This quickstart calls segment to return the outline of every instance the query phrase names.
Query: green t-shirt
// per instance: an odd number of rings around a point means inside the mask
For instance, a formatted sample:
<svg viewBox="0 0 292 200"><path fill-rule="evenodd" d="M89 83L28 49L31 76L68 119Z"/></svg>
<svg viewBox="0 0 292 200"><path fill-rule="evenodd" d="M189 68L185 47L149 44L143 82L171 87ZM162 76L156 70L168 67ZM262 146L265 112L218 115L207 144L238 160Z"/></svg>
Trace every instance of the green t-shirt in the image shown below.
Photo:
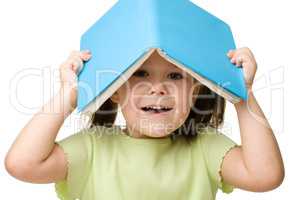
<svg viewBox="0 0 292 200"><path fill-rule="evenodd" d="M238 145L226 136L211 128L206 128L200 131L196 139L189 143L181 136L172 141L170 137L156 139L146 138L135 138L127 135L117 126L111 128L107 128L99 126L89 129L85 129L62 140L57 142L64 151L68 162L68 170L67 179L55 183L55 187L58 197L62 200L95 200L99 199L106 200L150 200L159 200L163 199L172 200L214 200L219 187L225 193L231 193L234 187L224 182L219 173L222 161L226 152Z"/></svg>

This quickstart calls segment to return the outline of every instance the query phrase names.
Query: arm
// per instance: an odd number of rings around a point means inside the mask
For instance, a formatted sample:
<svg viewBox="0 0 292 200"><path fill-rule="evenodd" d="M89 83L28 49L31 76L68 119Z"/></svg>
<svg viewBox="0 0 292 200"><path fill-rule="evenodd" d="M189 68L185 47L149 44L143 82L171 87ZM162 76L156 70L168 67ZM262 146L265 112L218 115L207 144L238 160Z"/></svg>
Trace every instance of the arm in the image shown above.
<svg viewBox="0 0 292 200"><path fill-rule="evenodd" d="M66 172L66 162L60 150L55 144L54 142L58 132L65 119L71 112L67 105L68 98L67 89L59 92L43 106L41 110L37 113L32 118L21 131L12 145L6 156L5 163L7 171L13 176L21 180L31 182L40 182L45 181L45 177L50 173L52 180L62 178ZM50 154L54 155L55 157L49 158ZM51 111L54 105L55 111ZM60 99L64 97L64 102Z"/></svg>
<svg viewBox="0 0 292 200"><path fill-rule="evenodd" d="M239 124L242 145L231 150L229 152L224 158L222 166L222 176L225 181L239 188L240 188L252 191L267 191L278 187L282 182L284 178L284 166L276 139L272 130L263 112L257 102L253 94L251 87L252 84L246 84L249 92L247 102L242 101L234 105L237 113ZM244 48L243 52L239 51L232 56L236 59L235 60L241 57L243 62L248 60L248 55L244 60L244 51L249 51ZM248 68L245 71L245 77L252 77L254 76L248 76ZM247 80L247 83L252 83ZM243 67L249 67L243 65Z"/></svg>
<svg viewBox="0 0 292 200"><path fill-rule="evenodd" d="M69 60L61 66L61 71L62 81L67 83L62 84L60 91L43 106L40 111L36 113L33 117L25 126L15 140L7 154L5 160L5 165L8 172L13 176L21 180L31 182L42 183L53 182L65 178L67 170L67 165L64 153L61 149L55 142L56 137L59 130L67 116L69 116L76 106L76 91L69 82L73 75L72 70L74 66L77 72L78 64L74 65L76 59L74 60Z"/></svg>

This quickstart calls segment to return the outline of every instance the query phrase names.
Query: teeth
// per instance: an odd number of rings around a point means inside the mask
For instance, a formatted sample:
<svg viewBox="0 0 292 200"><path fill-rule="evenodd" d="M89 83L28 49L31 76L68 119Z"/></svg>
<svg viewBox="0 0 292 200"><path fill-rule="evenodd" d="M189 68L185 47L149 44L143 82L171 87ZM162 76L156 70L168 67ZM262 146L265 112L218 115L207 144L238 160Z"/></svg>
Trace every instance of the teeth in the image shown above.
<svg viewBox="0 0 292 200"><path fill-rule="evenodd" d="M157 106L153 105L154 106L147 106L140 108L144 111L149 111L154 112L152 111L157 112L163 112L171 110L173 108L161 106Z"/></svg>
<svg viewBox="0 0 292 200"><path fill-rule="evenodd" d="M158 106L152 106L149 108L156 109L162 109L166 107Z"/></svg>
<svg viewBox="0 0 292 200"><path fill-rule="evenodd" d="M167 107L157 106L150 106L145 108L152 109L167 109Z"/></svg>

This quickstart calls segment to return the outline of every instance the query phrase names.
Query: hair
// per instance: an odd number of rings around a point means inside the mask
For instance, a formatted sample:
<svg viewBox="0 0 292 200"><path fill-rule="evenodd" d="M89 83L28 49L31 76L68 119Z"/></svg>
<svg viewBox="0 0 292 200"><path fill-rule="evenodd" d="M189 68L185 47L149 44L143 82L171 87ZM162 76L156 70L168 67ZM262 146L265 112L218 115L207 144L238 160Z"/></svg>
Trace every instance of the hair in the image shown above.
<svg viewBox="0 0 292 200"><path fill-rule="evenodd" d="M219 126L223 123L225 109L226 103L225 99L214 92L204 85L200 85L199 91L195 102L192 106L189 114L187 118L183 124L170 135L172 140L177 136L181 135L189 142L197 136L198 132L201 128L205 128L209 126L217 130ZM117 115L118 109L118 104L113 102L109 97L102 105L97 111L93 113L89 122L90 128L97 126L113 127Z"/></svg>

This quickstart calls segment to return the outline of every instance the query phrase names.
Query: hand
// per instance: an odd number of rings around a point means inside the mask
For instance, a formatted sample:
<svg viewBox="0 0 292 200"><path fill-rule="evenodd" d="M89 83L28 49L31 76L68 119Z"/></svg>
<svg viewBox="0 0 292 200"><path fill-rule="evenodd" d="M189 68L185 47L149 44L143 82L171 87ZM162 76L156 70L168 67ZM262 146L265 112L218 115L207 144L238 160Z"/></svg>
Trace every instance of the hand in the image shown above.
<svg viewBox="0 0 292 200"><path fill-rule="evenodd" d="M229 53L228 51L227 55L230 59L230 61L238 67L240 67L242 66L244 74L245 82L246 86L248 89L252 89L252 86L253 82L256 72L257 68L257 64L253 54L249 48L245 47L244 48L240 48L235 50L229 50Z"/></svg>
<svg viewBox="0 0 292 200"><path fill-rule="evenodd" d="M73 105L73 108L75 108L77 103L77 77L79 73L82 69L84 64L83 65L83 61L88 61L91 57L90 51L86 50L88 51L81 51L83 52L77 51L72 51L68 58L65 62L61 64L59 71L60 71L61 86L61 90L68 92L70 97L69 96L71 105Z"/></svg>

